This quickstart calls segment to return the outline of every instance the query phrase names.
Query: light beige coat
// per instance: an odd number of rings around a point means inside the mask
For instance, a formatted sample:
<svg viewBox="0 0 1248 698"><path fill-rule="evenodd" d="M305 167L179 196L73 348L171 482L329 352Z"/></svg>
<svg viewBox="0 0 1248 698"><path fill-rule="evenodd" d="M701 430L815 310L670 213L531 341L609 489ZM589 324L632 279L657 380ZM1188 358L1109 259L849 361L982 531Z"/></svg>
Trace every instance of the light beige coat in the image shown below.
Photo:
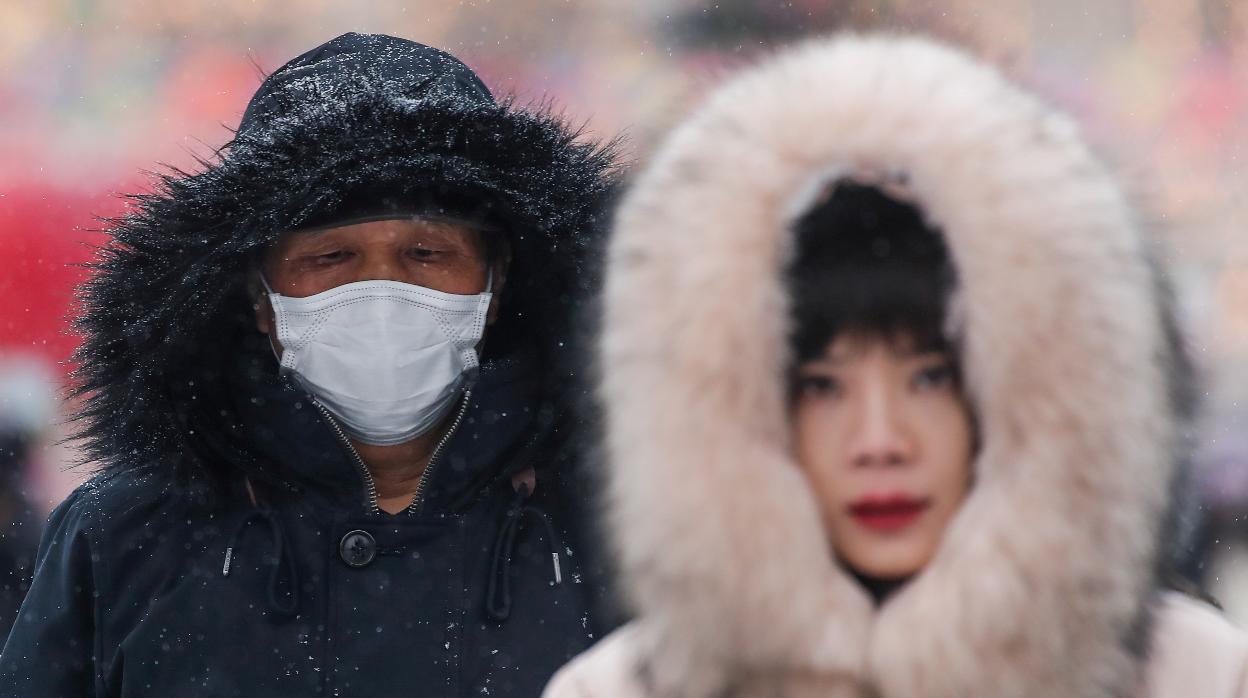
<svg viewBox="0 0 1248 698"><path fill-rule="evenodd" d="M1139 222L1119 184L1085 146L1072 122L958 51L917 39L847 36L788 49L727 83L667 139L638 179L619 210L610 256L601 355L610 470L609 525L625 591L640 620L569 670L551 690L554 696L574 695L579 682L603 697L641 671L651 695L696 698L713 695L926 698L1116 697L1154 695L1233 696L1242 682L1243 638L1207 613L1155 592L1182 427L1169 382L1176 355L1167 328L1169 317ZM978 415L982 445L974 462L975 486L925 570L880 608L830 557L815 502L792 458L783 377L788 360L788 300L783 279L794 220L841 178L874 184L916 204L947 239L959 278L948 331L959 340L968 393ZM1188 642L1211 648L1189 662L1181 653ZM1209 682L1210 693L1188 691L1197 680Z"/></svg>
<svg viewBox="0 0 1248 698"><path fill-rule="evenodd" d="M1137 698L1248 698L1248 637L1207 604L1170 591L1162 596L1156 612L1156 627L1146 669L1145 687L1136 693ZM654 698L657 694L647 688L644 673L642 630L635 624L618 630L565 667L553 678L542 698ZM1032 695L1057 695L1037 686Z"/></svg>

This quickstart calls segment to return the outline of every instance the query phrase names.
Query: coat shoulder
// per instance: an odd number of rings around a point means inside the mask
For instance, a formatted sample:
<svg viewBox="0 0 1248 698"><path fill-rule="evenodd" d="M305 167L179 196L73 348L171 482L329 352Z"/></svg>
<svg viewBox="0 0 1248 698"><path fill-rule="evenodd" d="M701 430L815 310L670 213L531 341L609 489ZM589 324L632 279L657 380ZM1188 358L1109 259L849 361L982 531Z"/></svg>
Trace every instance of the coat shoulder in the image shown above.
<svg viewBox="0 0 1248 698"><path fill-rule="evenodd" d="M169 503L184 495L173 491L173 487L153 475L133 472L99 473L75 489L67 498L62 506L72 506L80 509L96 524L128 518L136 513Z"/></svg>
<svg viewBox="0 0 1248 698"><path fill-rule="evenodd" d="M631 623L616 630L591 648L574 659L557 672L542 694L542 698L647 698L640 673L640 649L639 628L636 623Z"/></svg>
<svg viewBox="0 0 1248 698"><path fill-rule="evenodd" d="M180 496L159 478L135 473L121 473L96 475L75 489L50 514L48 532L59 532L61 537L72 537L83 533L89 541L109 541L116 543L116 536L136 528L158 530L162 528L157 520L163 512L167 514L175 508Z"/></svg>
<svg viewBox="0 0 1248 698"><path fill-rule="evenodd" d="M1233 624L1213 607L1177 592L1165 592L1157 606L1152 649L1147 671L1148 698L1174 698L1197 695L1213 698L1248 698L1248 633Z"/></svg>

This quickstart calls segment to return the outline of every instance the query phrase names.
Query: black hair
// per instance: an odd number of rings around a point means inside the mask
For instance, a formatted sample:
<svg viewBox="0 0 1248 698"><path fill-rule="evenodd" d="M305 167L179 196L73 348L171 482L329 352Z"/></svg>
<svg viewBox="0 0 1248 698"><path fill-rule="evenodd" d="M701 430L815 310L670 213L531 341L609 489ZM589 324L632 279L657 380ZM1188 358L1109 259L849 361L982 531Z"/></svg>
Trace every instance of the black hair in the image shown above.
<svg viewBox="0 0 1248 698"><path fill-rule="evenodd" d="M806 361L822 354L836 337L849 333L891 341L909 341L917 351L954 351L944 331L948 299L956 284L956 274L942 233L927 224L918 207L885 194L877 187L842 181L834 185L827 196L795 224L795 250L788 277L793 309L792 347L796 361Z"/></svg>

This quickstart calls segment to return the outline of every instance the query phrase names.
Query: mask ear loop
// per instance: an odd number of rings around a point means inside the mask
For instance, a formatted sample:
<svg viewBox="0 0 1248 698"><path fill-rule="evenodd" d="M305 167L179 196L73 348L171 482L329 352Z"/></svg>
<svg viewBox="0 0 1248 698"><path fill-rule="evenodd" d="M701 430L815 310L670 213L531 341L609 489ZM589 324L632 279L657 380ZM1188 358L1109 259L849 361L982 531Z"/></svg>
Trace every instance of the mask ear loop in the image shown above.
<svg viewBox="0 0 1248 698"><path fill-rule="evenodd" d="M267 294L273 316L273 321L268 338L271 350L281 369L284 370L287 368L283 362L283 357L286 352L279 354L276 343L277 325L277 309L273 304L273 296L281 296L274 291L265 277L263 271L259 271L259 278Z"/></svg>
<svg viewBox="0 0 1248 698"><path fill-rule="evenodd" d="M493 294L492 290L493 284L493 265L487 266L487 282L484 290L478 295L484 297L484 306L481 311L483 315L488 315L490 302L492 301ZM478 360L478 364L483 353L488 333L485 324L487 318L483 317L482 322L483 323L482 336L473 348Z"/></svg>

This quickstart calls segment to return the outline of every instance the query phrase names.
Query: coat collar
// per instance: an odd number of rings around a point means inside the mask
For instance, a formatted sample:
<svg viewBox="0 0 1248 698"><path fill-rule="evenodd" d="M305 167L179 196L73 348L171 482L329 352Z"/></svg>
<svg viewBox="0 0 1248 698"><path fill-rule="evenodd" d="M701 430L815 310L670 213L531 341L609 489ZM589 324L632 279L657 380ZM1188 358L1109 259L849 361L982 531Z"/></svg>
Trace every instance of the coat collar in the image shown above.
<svg viewBox="0 0 1248 698"><path fill-rule="evenodd" d="M233 373L231 381L239 422L245 436L246 447L273 472L284 475L289 486L317 491L339 507L362 507L367 498L365 484L357 464L308 393L289 379L278 376L269 357L254 357ZM539 409L536 374L528 361L513 359L487 362L483 365L462 422L445 446L427 492L426 509L440 512L505 471L507 458L514 445L531 435Z"/></svg>

